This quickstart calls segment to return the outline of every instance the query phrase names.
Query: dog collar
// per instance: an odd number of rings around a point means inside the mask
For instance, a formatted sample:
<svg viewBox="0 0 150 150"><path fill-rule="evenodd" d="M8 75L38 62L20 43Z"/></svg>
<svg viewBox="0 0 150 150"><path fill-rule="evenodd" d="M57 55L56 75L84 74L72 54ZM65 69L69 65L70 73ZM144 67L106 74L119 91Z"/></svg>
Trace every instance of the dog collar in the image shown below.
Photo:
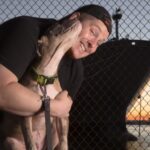
<svg viewBox="0 0 150 150"><path fill-rule="evenodd" d="M36 69L33 67L32 66L30 73L31 71L31 75L34 81L35 80L38 84L44 86L42 85L52 84L55 82L53 81L59 77L56 75L51 77L43 75L37 73Z"/></svg>

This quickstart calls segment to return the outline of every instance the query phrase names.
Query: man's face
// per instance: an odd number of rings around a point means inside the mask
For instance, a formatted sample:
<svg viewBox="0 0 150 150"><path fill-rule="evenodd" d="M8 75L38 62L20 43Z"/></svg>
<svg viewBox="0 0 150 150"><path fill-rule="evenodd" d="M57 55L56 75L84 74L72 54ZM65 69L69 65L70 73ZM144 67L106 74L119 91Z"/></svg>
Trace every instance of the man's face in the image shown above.
<svg viewBox="0 0 150 150"><path fill-rule="evenodd" d="M96 51L97 47L101 45L102 43L106 41L109 35L109 33L104 23L96 18L92 16L83 14L82 18L80 19L82 24L82 29L80 35L79 33L79 38L77 42L73 45L70 51L71 56L76 59L83 58L92 54Z"/></svg>

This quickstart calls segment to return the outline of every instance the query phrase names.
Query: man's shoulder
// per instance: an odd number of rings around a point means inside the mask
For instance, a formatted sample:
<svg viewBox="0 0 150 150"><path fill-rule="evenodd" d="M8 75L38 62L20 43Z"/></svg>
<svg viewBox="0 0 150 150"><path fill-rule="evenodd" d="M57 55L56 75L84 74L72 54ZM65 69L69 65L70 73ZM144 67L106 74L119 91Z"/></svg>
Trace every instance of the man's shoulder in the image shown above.
<svg viewBox="0 0 150 150"><path fill-rule="evenodd" d="M54 21L55 21L55 19L47 18L42 18L30 16L19 16L12 19L13 20L17 21L21 22L22 21L24 22L35 23L33 22L38 23L50 23Z"/></svg>
<svg viewBox="0 0 150 150"><path fill-rule="evenodd" d="M46 25L45 26L49 24L50 23L55 21L54 19L42 18L35 17L29 16L17 16L19 17L12 18L8 20L3 23L2 23L0 27L10 27L8 26L14 27L12 26L19 27L27 27L25 28L31 27L42 26Z"/></svg>

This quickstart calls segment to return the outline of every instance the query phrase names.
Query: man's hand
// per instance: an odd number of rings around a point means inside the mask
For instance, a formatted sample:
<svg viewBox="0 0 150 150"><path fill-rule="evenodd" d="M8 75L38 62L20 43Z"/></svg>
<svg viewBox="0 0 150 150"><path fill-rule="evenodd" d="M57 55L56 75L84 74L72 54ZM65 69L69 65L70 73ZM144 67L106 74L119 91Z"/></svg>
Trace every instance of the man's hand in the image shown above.
<svg viewBox="0 0 150 150"><path fill-rule="evenodd" d="M55 99L51 101L51 106L52 104L51 110L52 108L51 115L54 116L61 117L65 117L69 116L69 112L71 108L73 102L70 96L69 96L67 91L66 90L61 92L54 98Z"/></svg>

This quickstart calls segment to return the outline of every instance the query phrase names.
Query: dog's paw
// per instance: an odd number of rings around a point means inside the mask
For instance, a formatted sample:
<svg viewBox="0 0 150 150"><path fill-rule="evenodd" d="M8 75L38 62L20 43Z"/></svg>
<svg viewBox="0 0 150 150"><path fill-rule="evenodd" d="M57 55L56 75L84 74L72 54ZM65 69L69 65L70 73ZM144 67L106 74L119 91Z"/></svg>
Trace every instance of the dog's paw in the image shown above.
<svg viewBox="0 0 150 150"><path fill-rule="evenodd" d="M4 143L5 150L25 150L26 149L24 143L14 138L10 137L6 138L6 139Z"/></svg>

